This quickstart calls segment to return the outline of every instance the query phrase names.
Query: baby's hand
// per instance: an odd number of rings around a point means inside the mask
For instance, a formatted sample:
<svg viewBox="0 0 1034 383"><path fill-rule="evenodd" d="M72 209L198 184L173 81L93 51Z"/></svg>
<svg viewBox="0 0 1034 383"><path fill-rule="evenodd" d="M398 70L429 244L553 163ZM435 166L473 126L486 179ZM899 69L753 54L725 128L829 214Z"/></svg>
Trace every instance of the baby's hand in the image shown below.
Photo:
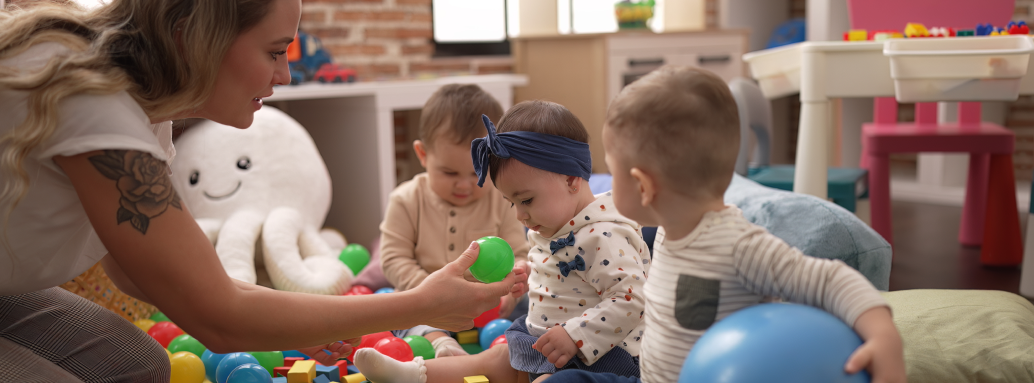
<svg viewBox="0 0 1034 383"><path fill-rule="evenodd" d="M885 308L882 307L865 312L856 322L856 329L867 340L850 356L844 370L851 375L866 368L871 375L873 383L903 383L907 381L903 352L902 342L899 334L890 319L890 312Z"/></svg>
<svg viewBox="0 0 1034 383"><path fill-rule="evenodd" d="M513 311L516 306L517 301L509 295L500 297L500 306L498 314L500 318L507 318L511 315Z"/></svg>
<svg viewBox="0 0 1034 383"><path fill-rule="evenodd" d="M557 368L561 368L567 364L569 360L577 354L578 348L565 329L558 325L551 328L542 336L538 340L532 347L537 350L545 356L549 362L554 364Z"/></svg>

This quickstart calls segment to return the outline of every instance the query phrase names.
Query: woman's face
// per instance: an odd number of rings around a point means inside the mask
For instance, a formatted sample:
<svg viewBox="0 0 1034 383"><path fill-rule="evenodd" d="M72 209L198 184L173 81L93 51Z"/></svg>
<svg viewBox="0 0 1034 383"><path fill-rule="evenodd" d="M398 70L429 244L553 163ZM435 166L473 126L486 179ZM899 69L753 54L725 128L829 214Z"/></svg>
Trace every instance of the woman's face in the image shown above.
<svg viewBox="0 0 1034 383"><path fill-rule="evenodd" d="M290 75L287 59L284 53L296 34L300 18L301 8L301 0L273 0L269 12L259 23L236 38L222 60L213 92L210 98L197 112L197 116L242 129L249 127L253 120L253 113L263 106L261 99L273 95L273 85L290 83Z"/></svg>

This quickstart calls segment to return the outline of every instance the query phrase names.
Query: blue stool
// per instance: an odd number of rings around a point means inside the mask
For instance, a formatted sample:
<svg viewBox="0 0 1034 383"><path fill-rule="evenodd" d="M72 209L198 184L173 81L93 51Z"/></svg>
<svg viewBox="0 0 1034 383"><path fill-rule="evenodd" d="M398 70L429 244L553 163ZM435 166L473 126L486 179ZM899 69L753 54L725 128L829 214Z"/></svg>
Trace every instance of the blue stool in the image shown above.
<svg viewBox="0 0 1034 383"><path fill-rule="evenodd" d="M828 179L828 195L833 202L851 212L856 212L857 199L868 198L868 173L866 169L850 168L829 168L827 173ZM748 178L762 185L783 190L792 191L795 169L793 165L777 165L763 168L750 168L748 174Z"/></svg>

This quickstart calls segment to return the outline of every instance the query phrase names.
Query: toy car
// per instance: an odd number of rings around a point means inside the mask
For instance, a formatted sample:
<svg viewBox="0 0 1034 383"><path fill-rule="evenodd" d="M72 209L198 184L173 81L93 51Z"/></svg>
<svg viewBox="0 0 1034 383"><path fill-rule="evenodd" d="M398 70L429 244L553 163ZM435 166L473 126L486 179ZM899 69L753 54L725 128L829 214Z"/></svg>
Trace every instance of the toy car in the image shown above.
<svg viewBox="0 0 1034 383"><path fill-rule="evenodd" d="M315 74L314 79L322 83L331 83L354 82L356 78L356 71L352 69L343 67L332 63L326 63L321 66Z"/></svg>

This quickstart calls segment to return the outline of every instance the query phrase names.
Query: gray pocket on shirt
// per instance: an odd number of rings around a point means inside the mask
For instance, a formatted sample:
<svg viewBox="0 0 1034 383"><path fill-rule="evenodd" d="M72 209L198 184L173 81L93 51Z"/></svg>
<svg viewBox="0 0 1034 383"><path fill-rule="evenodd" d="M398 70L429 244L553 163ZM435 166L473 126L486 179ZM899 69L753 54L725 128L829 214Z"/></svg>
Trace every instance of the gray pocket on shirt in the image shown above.
<svg viewBox="0 0 1034 383"><path fill-rule="evenodd" d="M717 314L720 289L720 281L706 279L688 275L680 275L677 283L674 312L677 321L682 327L692 330L705 330L713 324Z"/></svg>

